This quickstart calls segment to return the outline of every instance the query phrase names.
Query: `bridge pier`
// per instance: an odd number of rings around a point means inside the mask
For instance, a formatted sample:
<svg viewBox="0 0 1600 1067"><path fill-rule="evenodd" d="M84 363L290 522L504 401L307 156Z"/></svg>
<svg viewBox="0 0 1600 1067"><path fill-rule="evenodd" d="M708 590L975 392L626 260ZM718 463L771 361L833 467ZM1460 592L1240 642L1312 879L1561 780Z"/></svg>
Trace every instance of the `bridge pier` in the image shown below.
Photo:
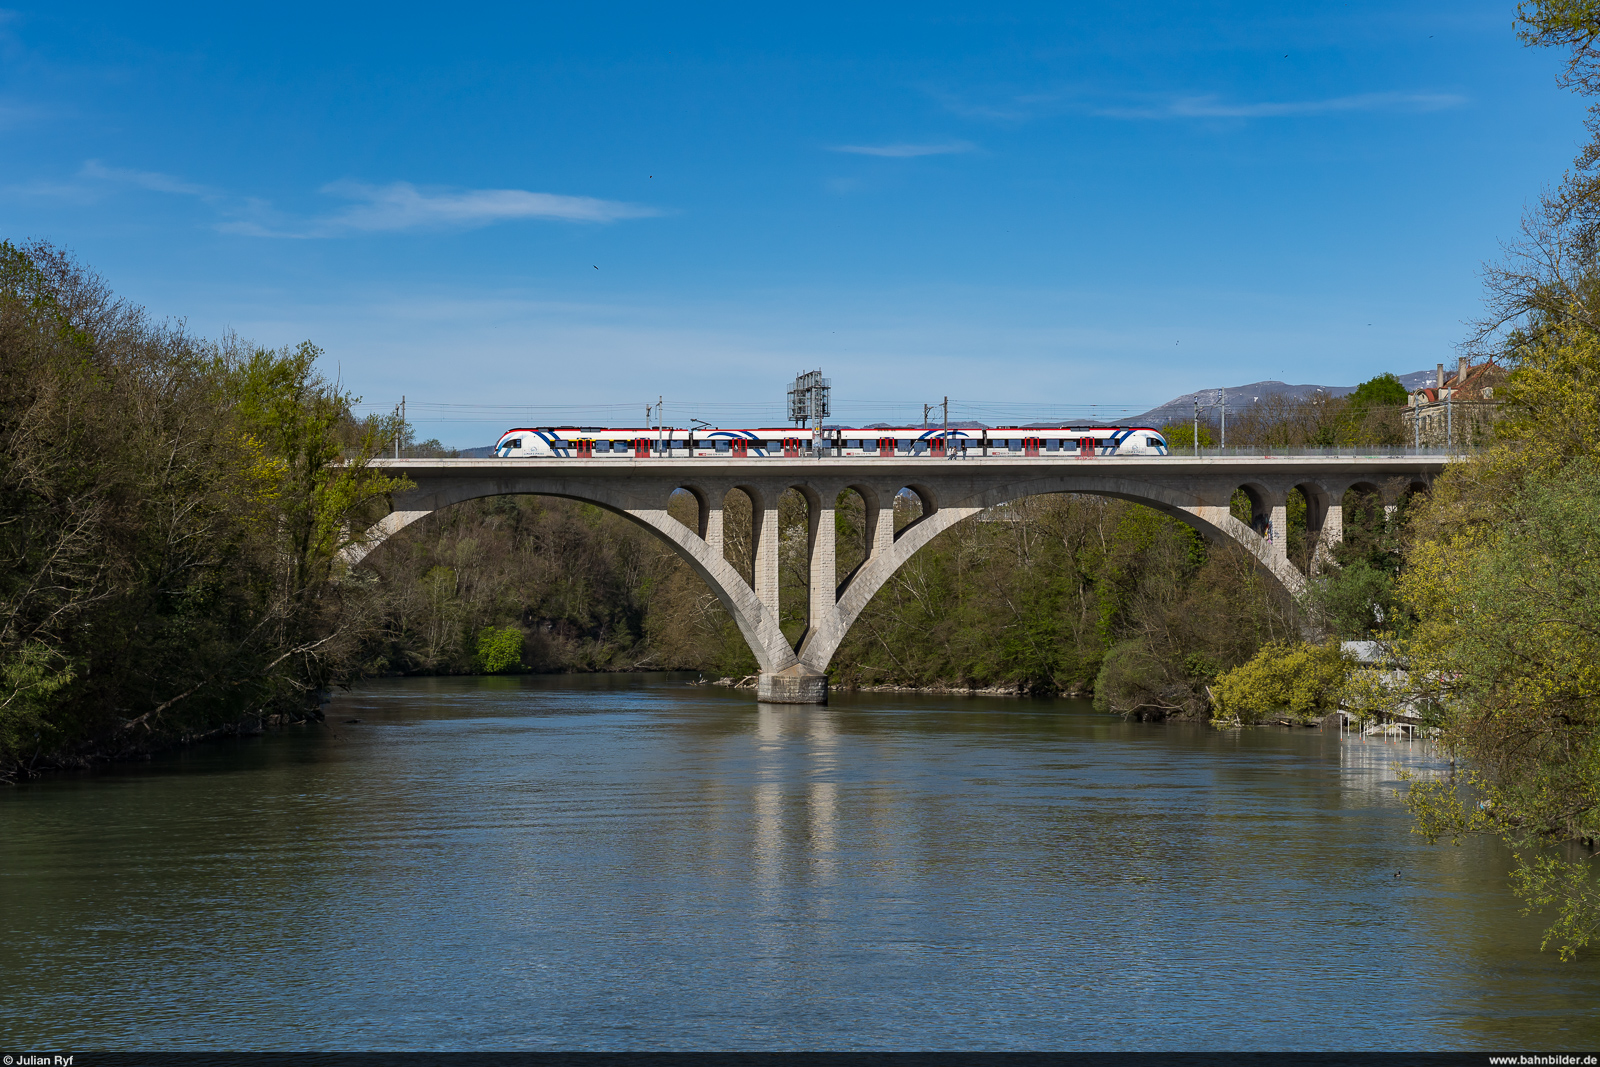
<svg viewBox="0 0 1600 1067"><path fill-rule="evenodd" d="M808 622L817 626L834 611L837 598L837 578L836 571L837 555L835 515L836 492L831 498L814 490L807 494L808 502L809 599L808 608Z"/></svg>
<svg viewBox="0 0 1600 1067"><path fill-rule="evenodd" d="M826 704L828 688L826 673L815 670L803 664L796 664L782 671L771 673L764 672L758 675L757 686L757 701L763 703L790 704Z"/></svg>
<svg viewBox="0 0 1600 1067"><path fill-rule="evenodd" d="M1314 569L1317 573L1325 572L1334 566L1333 548L1343 541L1343 510L1342 503L1337 501L1327 505L1317 535L1317 541L1313 563Z"/></svg>
<svg viewBox="0 0 1600 1067"><path fill-rule="evenodd" d="M755 553L753 571L756 595L775 623L779 616L780 564L779 553L780 543L779 498L781 491L761 494L767 499L757 501L752 493L752 537Z"/></svg>

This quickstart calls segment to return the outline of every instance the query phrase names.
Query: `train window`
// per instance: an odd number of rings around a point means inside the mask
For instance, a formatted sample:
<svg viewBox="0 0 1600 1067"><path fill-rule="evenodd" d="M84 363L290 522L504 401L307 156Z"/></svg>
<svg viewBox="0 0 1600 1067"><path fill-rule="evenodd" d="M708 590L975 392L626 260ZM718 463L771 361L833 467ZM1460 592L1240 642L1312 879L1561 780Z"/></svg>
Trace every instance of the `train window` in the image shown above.
<svg viewBox="0 0 1600 1067"><path fill-rule="evenodd" d="M505 442L504 447L511 449L521 449L523 445L522 439L515 439Z"/></svg>
<svg viewBox="0 0 1600 1067"><path fill-rule="evenodd" d="M719 452L728 452L731 444L726 440L718 440L714 442L715 450Z"/></svg>
<svg viewBox="0 0 1600 1067"><path fill-rule="evenodd" d="M1163 442L1157 438L1150 438L1146 437L1145 441L1146 447L1157 448L1161 447Z"/></svg>
<svg viewBox="0 0 1600 1067"><path fill-rule="evenodd" d="M1020 451L1022 447L1022 441L1019 439L1006 439L1006 445L1009 451Z"/></svg>
<svg viewBox="0 0 1600 1067"><path fill-rule="evenodd" d="M1044 442L1046 451L1053 452L1059 450L1060 442L1058 439L1048 439Z"/></svg>

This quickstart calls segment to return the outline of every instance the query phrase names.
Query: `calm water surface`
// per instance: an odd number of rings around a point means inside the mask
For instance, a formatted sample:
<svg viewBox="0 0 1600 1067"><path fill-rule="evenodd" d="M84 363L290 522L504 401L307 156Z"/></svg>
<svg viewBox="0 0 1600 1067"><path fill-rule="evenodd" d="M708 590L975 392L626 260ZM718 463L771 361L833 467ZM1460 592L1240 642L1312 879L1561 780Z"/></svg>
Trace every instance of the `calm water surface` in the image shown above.
<svg viewBox="0 0 1600 1067"><path fill-rule="evenodd" d="M1508 857L1495 845L1428 846L1412 833L1397 796L1396 761L1428 761L1421 747L1267 728L1241 732L1124 723L1077 702L843 695L827 708L756 707L745 695L637 676L619 678L414 679L380 683L337 700L331 726L213 746L109 773L44 781L0 792L0 1035L6 1048L904 1049L1469 1048L1589 1052L1599 1043L1600 966L1537 951L1539 921L1521 918L1505 886Z"/></svg>

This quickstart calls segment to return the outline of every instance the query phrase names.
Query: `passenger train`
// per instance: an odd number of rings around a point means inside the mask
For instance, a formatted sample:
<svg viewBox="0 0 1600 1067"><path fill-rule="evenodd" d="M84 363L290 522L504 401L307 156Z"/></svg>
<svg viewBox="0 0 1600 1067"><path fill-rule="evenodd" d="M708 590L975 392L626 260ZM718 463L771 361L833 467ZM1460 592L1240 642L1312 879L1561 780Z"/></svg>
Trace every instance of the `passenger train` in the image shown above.
<svg viewBox="0 0 1600 1067"><path fill-rule="evenodd" d="M771 428L733 429L644 427L640 428L549 427L509 429L499 440L494 453L498 458L590 458L793 457L816 454L815 448L827 457L948 458L1001 455L1066 457L1167 456L1167 441L1157 430L1145 427L937 429L917 428L824 428L820 434L809 428Z"/></svg>

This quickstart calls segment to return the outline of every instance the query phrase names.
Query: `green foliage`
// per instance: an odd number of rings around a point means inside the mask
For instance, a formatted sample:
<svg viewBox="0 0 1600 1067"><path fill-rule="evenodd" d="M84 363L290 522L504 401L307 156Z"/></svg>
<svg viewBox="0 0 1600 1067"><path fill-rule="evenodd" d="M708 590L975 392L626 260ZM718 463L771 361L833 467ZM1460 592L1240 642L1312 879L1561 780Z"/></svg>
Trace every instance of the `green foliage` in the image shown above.
<svg viewBox="0 0 1600 1067"><path fill-rule="evenodd" d="M365 645L365 668L377 672L457 673L484 670L476 657L476 635L487 627L513 627L525 635L522 664L534 671L660 669L739 667L750 655L726 612L679 556L639 526L599 508L560 499L533 497L497 497L465 502L411 526L386 541L372 559L385 578L380 589L387 624Z"/></svg>
<svg viewBox="0 0 1600 1067"><path fill-rule="evenodd" d="M1385 373L1360 384L1348 398L1348 405L1351 411L1363 413L1374 407L1405 405L1410 394L1397 377L1391 373Z"/></svg>
<svg viewBox="0 0 1600 1067"><path fill-rule="evenodd" d="M1170 455L1194 454L1196 437L1195 424L1191 422L1171 422L1161 428L1161 433L1167 440ZM1206 422L1202 421L1199 427L1199 440L1201 451L1216 447L1212 429Z"/></svg>
<svg viewBox="0 0 1600 1067"><path fill-rule="evenodd" d="M1404 501L1393 510L1385 508L1379 494L1350 490L1342 500L1343 538L1331 551L1332 567L1311 568L1309 546L1302 547L1298 555L1292 549L1291 558L1314 575L1309 579L1304 604L1327 633L1346 639L1360 639L1381 633L1404 636L1410 625L1410 616L1398 592L1397 577L1405 564L1404 537L1412 504Z"/></svg>
<svg viewBox="0 0 1600 1067"><path fill-rule="evenodd" d="M1590 108L1590 136L1562 181L1525 217L1522 236L1486 274L1488 306L1475 341L1512 367L1495 433L1500 445L1447 471L1412 517L1409 551L1398 589L1415 618L1408 647L1415 697L1428 702L1441 727L1440 742L1463 767L1458 781L1415 782L1407 797L1419 831L1431 840L1469 833L1496 833L1517 850L1512 886L1531 911L1555 910L1543 944L1557 943L1567 960L1592 941L1600 920L1593 856L1578 855L1570 842L1594 843L1600 794L1600 635L1600 565L1593 556L1593 534L1600 512L1600 277L1595 251L1600 239L1600 109ZM1519 35L1525 44L1568 50L1562 84L1588 96L1600 93L1600 4L1593 0L1526 0L1518 6Z"/></svg>
<svg viewBox="0 0 1600 1067"><path fill-rule="evenodd" d="M1429 703L1441 729L1440 741L1464 768L1456 784L1413 784L1407 802L1428 839L1472 833L1498 834L1518 852L1512 884L1529 908L1556 912L1545 938L1568 958L1590 942L1600 916L1600 895L1593 890L1593 859L1565 852L1571 840L1593 840L1600 828L1600 562L1594 553L1593 532L1600 523L1600 418L1592 383L1600 379L1600 338L1575 318L1515 336L1517 355L1498 447L1448 471L1413 517L1407 564L1397 587L1415 619L1406 651L1412 664L1413 697Z"/></svg>
<svg viewBox="0 0 1600 1067"><path fill-rule="evenodd" d="M1380 632L1391 632L1405 620L1399 608L1395 576L1388 571L1376 568L1366 561L1358 559L1341 567L1329 569L1309 580L1307 594L1309 601L1318 611L1329 631L1340 638L1358 640Z"/></svg>
<svg viewBox="0 0 1600 1067"><path fill-rule="evenodd" d="M1600 38L1600 3L1595 0L1524 0L1517 7L1519 38L1528 46L1566 48L1571 52L1561 84L1592 95L1597 89L1596 67L1600 65L1596 43Z"/></svg>
<svg viewBox="0 0 1600 1067"><path fill-rule="evenodd" d="M1600 930L1600 886L1596 882L1594 862L1588 858L1572 860L1546 853L1517 853L1512 874L1512 889L1527 905L1524 915L1554 909L1555 919L1545 932L1541 945L1542 951L1554 943L1558 945L1561 958L1569 961L1575 958L1579 950L1588 946Z"/></svg>
<svg viewBox="0 0 1600 1067"><path fill-rule="evenodd" d="M1240 488L1234 490L1230 497L1230 515L1237 520L1247 526L1251 526L1254 519L1254 505L1245 489Z"/></svg>
<svg viewBox="0 0 1600 1067"><path fill-rule="evenodd" d="M18 753L26 749L39 747L36 743L49 728L48 717L56 694L75 680L76 674L60 652L41 641L31 641L0 660L0 753Z"/></svg>
<svg viewBox="0 0 1600 1067"><path fill-rule="evenodd" d="M1044 692L1094 692L1103 708L1143 716L1198 715L1204 707L1203 682L1215 670L1242 663L1262 640L1287 633L1291 627L1243 551L1206 546L1188 527L1147 508L1102 498L1057 496L1028 499L953 528L920 552L879 592L847 635L834 661L835 685L994 686ZM1221 616L1232 620L1228 627L1210 623Z"/></svg>
<svg viewBox="0 0 1600 1067"><path fill-rule="evenodd" d="M1267 644L1246 663L1217 677L1213 691L1218 717L1247 722L1255 721L1271 712L1286 711L1298 715L1329 711L1336 703L1350 664L1336 643L1317 645L1301 642Z"/></svg>
<svg viewBox="0 0 1600 1067"><path fill-rule="evenodd" d="M366 465L392 436L392 428L381 422L369 422L353 435L341 433L350 422L349 413L357 398L330 385L314 369L322 351L309 342L275 351L258 348L218 354L216 370L230 397L240 433L262 446L278 478L272 494L278 517L293 550L295 587L302 589L328 577L328 570L357 534L350 519L404 485L403 479L388 477Z"/></svg>
<svg viewBox="0 0 1600 1067"><path fill-rule="evenodd" d="M1470 756L1483 794L1491 803L1497 827L1521 844L1594 836L1600 831L1600 560L1594 552L1593 530L1600 527L1600 463L1587 459L1572 462L1560 473L1527 477L1519 491L1489 504L1493 518L1418 545L1401 590L1420 616L1408 652L1441 707L1448 742Z"/></svg>
<svg viewBox="0 0 1600 1067"><path fill-rule="evenodd" d="M523 632L513 627L485 627L478 633L474 657L474 664L478 671L489 674L500 673L520 667L524 642Z"/></svg>
<svg viewBox="0 0 1600 1067"><path fill-rule="evenodd" d="M1346 712L1353 723L1362 725L1375 721L1386 721L1396 708L1397 702L1409 696L1407 674L1387 664L1378 666L1362 666L1351 670L1346 677L1338 698L1339 708ZM1385 641L1391 651L1398 646L1388 634L1374 635L1373 639ZM1411 704L1407 710L1432 712L1431 706Z"/></svg>
<svg viewBox="0 0 1600 1067"><path fill-rule="evenodd" d="M1499 437L1517 448L1494 453L1495 468L1507 468L1514 474L1534 470L1551 471L1576 458L1594 454L1600 438L1600 332L1580 321L1559 323L1541 322L1535 334L1519 334L1512 338L1515 366L1505 388L1502 418L1495 428Z"/></svg>
<svg viewBox="0 0 1600 1067"><path fill-rule="evenodd" d="M268 354L230 338L213 345L150 322L143 313L116 300L105 284L50 246L0 244L0 778L13 774L24 759L35 766L130 750L275 714L316 714L312 693L349 674L354 634L370 621L364 586L344 582L336 561L351 529L364 529L395 482L361 468L373 434L349 417L349 399L315 375L313 347Z"/></svg>
<svg viewBox="0 0 1600 1067"><path fill-rule="evenodd" d="M1138 712L1148 710L1171 711L1186 710L1181 703L1168 706L1157 703L1168 682L1168 667L1153 653L1147 641L1140 637L1116 644L1107 651L1094 684L1093 704L1096 710L1104 712L1119 711ZM1183 692L1180 697L1187 697L1189 693Z"/></svg>

